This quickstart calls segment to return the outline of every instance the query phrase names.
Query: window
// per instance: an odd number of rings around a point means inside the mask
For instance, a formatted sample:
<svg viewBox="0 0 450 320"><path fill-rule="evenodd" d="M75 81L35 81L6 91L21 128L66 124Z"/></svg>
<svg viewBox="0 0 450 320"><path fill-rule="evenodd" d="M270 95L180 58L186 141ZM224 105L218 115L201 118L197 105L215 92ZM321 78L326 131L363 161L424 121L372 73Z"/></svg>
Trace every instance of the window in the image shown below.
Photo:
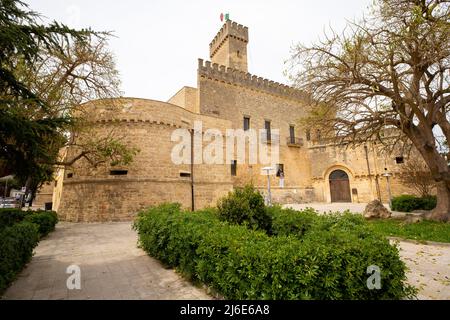
<svg viewBox="0 0 450 320"><path fill-rule="evenodd" d="M321 132L318 128L316 131L316 138L317 140L321 140Z"/></svg>
<svg viewBox="0 0 450 320"><path fill-rule="evenodd" d="M238 49L237 53L237 57L240 57L240 51Z"/></svg>
<svg viewBox="0 0 450 320"><path fill-rule="evenodd" d="M180 177L185 177L186 178L191 177L191 173L189 172L180 172Z"/></svg>
<svg viewBox="0 0 450 320"><path fill-rule="evenodd" d="M231 163L231 174L232 176L236 176L237 174L237 162L236 160L232 160Z"/></svg>
<svg viewBox="0 0 450 320"><path fill-rule="evenodd" d="M266 136L267 142L270 142L271 140L271 122L267 120L266 119L265 124Z"/></svg>
<svg viewBox="0 0 450 320"><path fill-rule="evenodd" d="M244 120L243 125L244 131L248 131L250 128L250 118L248 117L244 117Z"/></svg>
<svg viewBox="0 0 450 320"><path fill-rule="evenodd" d="M311 131L312 130L308 129L306 131L306 140L309 141L311 140Z"/></svg>
<svg viewBox="0 0 450 320"><path fill-rule="evenodd" d="M67 178L73 178L73 173L68 173L67 176Z"/></svg>
<svg viewBox="0 0 450 320"><path fill-rule="evenodd" d="M396 157L395 160L397 164L403 164L404 162L404 157L402 156L398 156L400 157Z"/></svg>
<svg viewBox="0 0 450 320"><path fill-rule="evenodd" d="M123 175L127 175L128 173L128 171L126 170L111 170L110 173L110 175L117 176Z"/></svg>
<svg viewBox="0 0 450 320"><path fill-rule="evenodd" d="M291 144L295 144L295 127L291 125L289 128L290 136L290 142Z"/></svg>
<svg viewBox="0 0 450 320"><path fill-rule="evenodd" d="M284 164L277 164L276 171L276 176L278 177L282 176L280 175L282 174L284 178Z"/></svg>

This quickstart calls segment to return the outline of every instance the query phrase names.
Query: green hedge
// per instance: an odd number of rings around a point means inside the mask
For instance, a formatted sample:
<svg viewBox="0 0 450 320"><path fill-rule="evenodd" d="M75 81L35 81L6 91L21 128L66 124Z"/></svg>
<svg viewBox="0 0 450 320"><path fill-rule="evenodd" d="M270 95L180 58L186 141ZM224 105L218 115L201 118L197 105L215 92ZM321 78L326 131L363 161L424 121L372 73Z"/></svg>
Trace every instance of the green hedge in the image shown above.
<svg viewBox="0 0 450 320"><path fill-rule="evenodd" d="M278 206L274 206L270 207L267 207L266 211L271 215L272 219L272 227L271 227L273 235L292 235L298 237L302 237L305 233L311 229L313 225L317 222L318 218L317 212L312 209L307 209L301 212L296 211L291 209L283 209Z"/></svg>
<svg viewBox="0 0 450 320"><path fill-rule="evenodd" d="M19 222L3 228L0 231L0 292L3 292L9 284L22 269L27 262L31 259L33 250L39 240L39 234L38 227L36 224L28 222Z"/></svg>
<svg viewBox="0 0 450 320"><path fill-rule="evenodd" d="M412 296L415 291L405 283L405 264L400 260L397 248L389 244L388 240L370 231L364 223L349 216L332 216L316 219L307 211L301 219L296 220L295 211L272 210L274 230L280 235L268 236L265 232L248 229L244 226L232 225L219 219L214 210L201 211L193 213L181 211L179 205L167 204L140 212L134 226L139 235L139 244L147 252L171 267L175 267L193 280L205 283L228 299L399 299ZM366 283L368 276L366 272L369 265L378 265L381 269L381 280L382 286L380 290L368 290ZM286 215L293 221L298 221L297 226L289 229L288 223L281 223L278 214Z"/></svg>
<svg viewBox="0 0 450 320"><path fill-rule="evenodd" d="M252 229L259 230L263 230L270 234L271 232L271 215L267 213L262 195L252 186L248 185L243 188L238 188L229 193L228 195L220 200L218 204L218 213L220 218L231 223L241 225L245 225Z"/></svg>
<svg viewBox="0 0 450 320"><path fill-rule="evenodd" d="M56 212L50 211L37 211L37 212L30 214L25 217L24 221L26 221L37 224L39 227L39 231L40 237L42 237L48 235L52 230L53 232L58 221L57 215Z"/></svg>
<svg viewBox="0 0 450 320"><path fill-rule="evenodd" d="M39 239L55 229L55 226L58 221L56 213L52 211L23 211L20 209L0 209L0 292L4 291L9 284L22 269L31 258L34 247L38 244Z"/></svg>
<svg viewBox="0 0 450 320"><path fill-rule="evenodd" d="M48 233L54 230L58 220L56 212L50 211L44 211L40 210L36 211L23 211L20 209L0 209L0 230L3 228L14 225L14 224L22 221L26 221L37 224L39 227L39 233L41 237L48 235Z"/></svg>
<svg viewBox="0 0 450 320"><path fill-rule="evenodd" d="M392 199L392 210L402 212L411 212L415 210L431 210L435 208L437 203L437 199L436 196L418 197L411 195L401 195Z"/></svg>
<svg viewBox="0 0 450 320"><path fill-rule="evenodd" d="M28 215L32 212L30 211L24 211L20 209L12 208L4 208L0 209L0 229L9 226L11 226L16 223L23 221L27 215Z"/></svg>

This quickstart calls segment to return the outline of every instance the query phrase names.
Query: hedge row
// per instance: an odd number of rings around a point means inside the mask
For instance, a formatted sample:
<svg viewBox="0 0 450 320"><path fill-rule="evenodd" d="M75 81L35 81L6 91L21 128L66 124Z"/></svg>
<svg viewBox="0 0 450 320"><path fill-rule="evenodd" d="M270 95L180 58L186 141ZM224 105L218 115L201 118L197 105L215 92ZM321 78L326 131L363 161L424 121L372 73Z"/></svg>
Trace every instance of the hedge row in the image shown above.
<svg viewBox="0 0 450 320"><path fill-rule="evenodd" d="M39 240L39 228L36 224L24 221L5 227L0 230L0 281L0 292L7 288L9 284L22 269L27 262L31 259L33 250Z"/></svg>
<svg viewBox="0 0 450 320"><path fill-rule="evenodd" d="M16 223L23 221L34 223L40 228L38 229L40 237L46 236L55 229L55 225L57 224L58 220L56 212L50 211L23 211L19 209L0 209L0 230L3 228L14 225Z"/></svg>
<svg viewBox="0 0 450 320"><path fill-rule="evenodd" d="M2 292L7 288L9 284L30 260L34 249L38 243L40 238L47 235L50 231L54 230L56 224L58 220L55 212L45 211L23 211L19 209L0 209L0 292Z"/></svg>
<svg viewBox="0 0 450 320"><path fill-rule="evenodd" d="M228 299L399 299L413 296L414 289L405 284L405 264L400 260L397 248L390 245L388 241L372 232L360 221L349 216L333 216L317 219L311 216L311 212L298 213L301 217L292 216L293 212L280 209L272 209L274 236L269 236L266 232L254 230L220 220L215 210L200 211L194 213L181 211L178 204L166 204L140 212L134 226L139 235L139 244L147 252L171 267L175 267L194 281L199 281L208 285ZM381 270L381 290L369 290L367 286L367 268L371 265L377 265ZM284 215L292 221L293 226L278 215Z"/></svg>
<svg viewBox="0 0 450 320"><path fill-rule="evenodd" d="M436 196L418 197L411 195L401 195L392 199L392 210L402 212L411 212L415 210L433 210L437 204L437 200Z"/></svg>

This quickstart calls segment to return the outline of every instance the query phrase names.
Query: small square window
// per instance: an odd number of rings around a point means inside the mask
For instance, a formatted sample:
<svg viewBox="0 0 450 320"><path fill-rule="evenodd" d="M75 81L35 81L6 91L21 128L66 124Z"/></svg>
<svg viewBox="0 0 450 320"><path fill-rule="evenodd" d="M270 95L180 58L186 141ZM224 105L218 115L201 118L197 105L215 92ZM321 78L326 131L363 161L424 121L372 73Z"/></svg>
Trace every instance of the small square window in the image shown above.
<svg viewBox="0 0 450 320"><path fill-rule="evenodd" d="M404 157L402 156L398 156L400 157L396 157L395 160L397 164L403 164L404 162Z"/></svg>
<svg viewBox="0 0 450 320"><path fill-rule="evenodd" d="M279 177L283 176L284 178L284 164L277 164L276 176Z"/></svg>
<svg viewBox="0 0 450 320"><path fill-rule="evenodd" d="M265 122L266 138L269 143L271 140L272 135L271 134L271 122L267 120Z"/></svg>
<svg viewBox="0 0 450 320"><path fill-rule="evenodd" d="M231 176L236 176L237 174L237 162L236 160L232 160L231 163Z"/></svg>
<svg viewBox="0 0 450 320"><path fill-rule="evenodd" d="M244 131L248 131L250 128L250 118L248 117L244 117L243 128L244 126Z"/></svg>
<svg viewBox="0 0 450 320"><path fill-rule="evenodd" d="M67 178L73 178L73 173L68 173L67 176Z"/></svg>
<svg viewBox="0 0 450 320"><path fill-rule="evenodd" d="M110 175L116 176L127 175L128 173L128 171L126 170L111 170L110 173Z"/></svg>

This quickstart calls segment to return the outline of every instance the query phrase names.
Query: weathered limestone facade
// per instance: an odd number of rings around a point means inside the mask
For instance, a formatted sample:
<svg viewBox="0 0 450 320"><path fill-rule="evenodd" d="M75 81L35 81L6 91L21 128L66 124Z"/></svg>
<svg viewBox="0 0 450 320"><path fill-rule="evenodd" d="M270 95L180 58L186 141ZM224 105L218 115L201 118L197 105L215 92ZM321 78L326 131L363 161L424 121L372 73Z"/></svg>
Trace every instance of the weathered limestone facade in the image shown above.
<svg viewBox="0 0 450 320"><path fill-rule="evenodd" d="M399 169L394 159L382 157L373 145L354 149L325 144L316 136L312 136L299 126L297 120L304 115L307 99L301 92L293 88L248 73L247 54L248 28L227 20L210 45L210 61L198 60L197 88L184 87L167 102L129 98L89 102L83 106L91 111L96 124L89 134L106 134L112 130L120 133L127 144L140 150L130 166L122 168L103 166L93 169L80 160L71 170L60 171L54 187L53 206L62 220L79 221L115 221L132 219L140 209L163 202L179 202L186 208L192 208L192 198L196 209L215 205L217 200L235 187L251 182L264 193L267 185L267 177L261 174L262 164L238 164L234 176L230 164L174 164L170 156L176 143L171 138L173 131L182 128L193 130L195 121L201 121L203 134L207 129L217 129L224 133L229 129L243 129L244 118L249 119L250 128L258 130L265 128L268 121L272 130L278 129L280 140L280 163L284 168L284 186L280 187L280 177L271 176L272 194L274 200L281 203L346 201L367 202L379 197L387 201L386 180L380 175L386 171L395 172ZM336 170L342 170L347 176L346 181L339 180L337 185L329 179L336 176ZM403 190L394 177L392 183L393 194L411 190ZM340 195L331 195L337 187Z"/></svg>

